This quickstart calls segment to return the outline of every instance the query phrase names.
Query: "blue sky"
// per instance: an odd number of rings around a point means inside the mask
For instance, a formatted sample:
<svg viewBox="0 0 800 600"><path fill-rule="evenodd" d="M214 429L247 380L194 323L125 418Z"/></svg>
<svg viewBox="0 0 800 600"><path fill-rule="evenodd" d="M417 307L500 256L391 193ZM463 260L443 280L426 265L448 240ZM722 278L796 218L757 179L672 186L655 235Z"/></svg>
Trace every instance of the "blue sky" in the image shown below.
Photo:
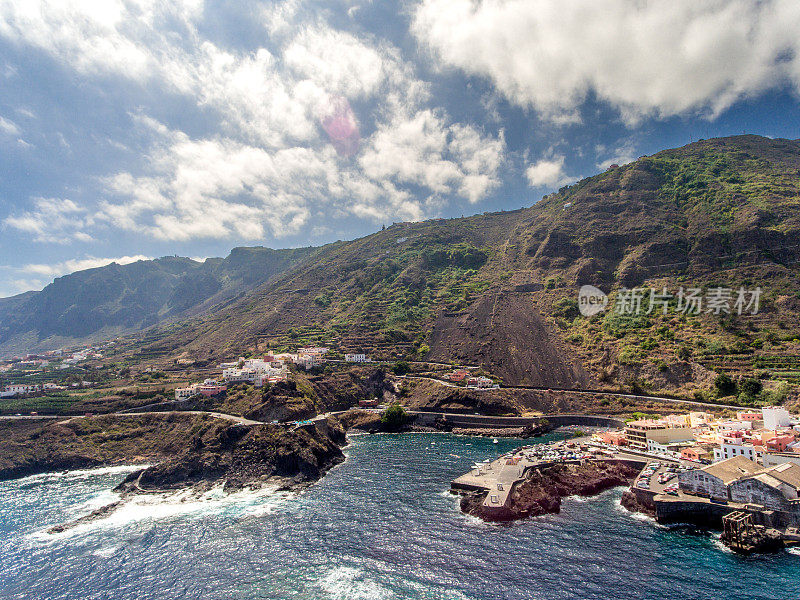
<svg viewBox="0 0 800 600"><path fill-rule="evenodd" d="M555 188L618 163L701 138L747 133L795 139L800 137L800 2L735 0L674 3L621 0L561 2L557 0L288 1L284 2L175 0L0 0L0 297L40 288L60 274L109 262L176 254L195 257L224 256L236 245L303 246L359 237L392 222L527 207Z"/></svg>

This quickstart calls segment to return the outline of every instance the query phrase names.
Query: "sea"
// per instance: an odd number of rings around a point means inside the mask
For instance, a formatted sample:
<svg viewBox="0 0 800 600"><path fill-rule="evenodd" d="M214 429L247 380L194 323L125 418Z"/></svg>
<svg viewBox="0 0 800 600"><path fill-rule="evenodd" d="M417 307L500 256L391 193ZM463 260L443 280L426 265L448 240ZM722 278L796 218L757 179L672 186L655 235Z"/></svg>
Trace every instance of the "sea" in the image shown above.
<svg viewBox="0 0 800 600"><path fill-rule="evenodd" d="M736 599L796 598L800 596L800 556L789 551L743 558L726 550L715 535L686 526L664 527L620 507L621 489L609 490L591 499L570 498L564 500L561 513L507 524L487 524L459 512L458 498L448 493L449 482L479 461L531 442L527 440L478 438L445 434L355 435L346 449L347 460L302 494L267 490L226 495L216 490L199 499L188 495L140 498L105 518L56 535L46 533L49 526L74 519L116 499L112 489L134 466L41 475L0 483L0 598L85 600L136 599L301 599L326 600L429 599Z"/></svg>

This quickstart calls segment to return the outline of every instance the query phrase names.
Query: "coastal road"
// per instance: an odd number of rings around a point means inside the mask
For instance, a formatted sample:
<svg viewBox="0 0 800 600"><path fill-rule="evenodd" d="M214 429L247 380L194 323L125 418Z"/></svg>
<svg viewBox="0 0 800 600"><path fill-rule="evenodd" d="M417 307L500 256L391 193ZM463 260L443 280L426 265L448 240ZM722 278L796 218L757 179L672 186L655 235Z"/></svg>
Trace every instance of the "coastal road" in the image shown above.
<svg viewBox="0 0 800 600"><path fill-rule="evenodd" d="M158 411L136 412L124 412L110 413L107 415L93 415L96 416L105 416L126 417L146 415L168 415L172 414L181 415L206 415L226 420L235 424L248 426L261 425L265 424L265 422L247 419L243 417L212 411L177 411ZM65 419L62 423L67 423L75 419L84 418L83 416L76 416ZM48 417L51 418L59 418L57 417Z"/></svg>
<svg viewBox="0 0 800 600"><path fill-rule="evenodd" d="M595 396L601 395L617 397L635 400L656 401L718 409L727 408L741 410L746 407L733 405L709 403L675 398L645 395L641 395L619 392L596 390L561 388L526 386L502 386L500 390L561 392ZM465 389L450 382L443 381L435 378L422 376L407 375L406 378L432 381L446 387L453 387ZM472 389L470 390L479 392L496 391L489 389Z"/></svg>

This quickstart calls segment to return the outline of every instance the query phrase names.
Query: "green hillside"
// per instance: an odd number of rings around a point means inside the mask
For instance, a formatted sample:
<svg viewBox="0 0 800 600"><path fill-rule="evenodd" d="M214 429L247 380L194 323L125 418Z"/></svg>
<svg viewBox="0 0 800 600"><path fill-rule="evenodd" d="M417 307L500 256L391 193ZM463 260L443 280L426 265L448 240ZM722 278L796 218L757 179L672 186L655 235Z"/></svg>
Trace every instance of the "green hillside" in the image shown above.
<svg viewBox="0 0 800 600"><path fill-rule="evenodd" d="M324 247L255 290L198 318L152 328L136 345L137 359L164 363L179 357L216 360L249 350L290 349L319 342L341 351L363 351L383 360L420 359L480 365L506 383L549 387L631 389L703 396L712 392L718 371L761 379L767 392L779 394L783 382L800 382L798 246L800 242L800 142L741 136L703 141L611 168L548 196L534 206L514 211L395 225L367 237ZM620 288L637 286L675 291L680 287L762 289L759 314L677 314L673 298L669 314L618 315L612 309ZM577 289L591 283L610 293L609 311L587 319L577 313Z"/></svg>

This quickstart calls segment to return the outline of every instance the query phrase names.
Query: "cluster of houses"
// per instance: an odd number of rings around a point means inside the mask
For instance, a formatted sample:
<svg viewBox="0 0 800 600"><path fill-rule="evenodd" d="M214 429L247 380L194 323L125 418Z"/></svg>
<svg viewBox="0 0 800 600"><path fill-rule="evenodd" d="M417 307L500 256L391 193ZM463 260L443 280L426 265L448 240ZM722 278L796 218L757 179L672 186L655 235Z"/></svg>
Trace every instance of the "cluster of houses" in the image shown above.
<svg viewBox="0 0 800 600"><path fill-rule="evenodd" d="M267 355L262 358L251 358L247 359L241 358L235 363L225 363L221 365L222 371L222 379L227 383L239 383L243 382L251 384L257 387L261 387L266 383L275 383L285 380L288 374L288 366L280 356Z"/></svg>
<svg viewBox="0 0 800 600"><path fill-rule="evenodd" d="M325 347L302 347L295 353L269 353L260 358L240 358L234 362L223 363L218 366L222 369L221 381L212 379L175 390L175 401L187 399L199 394L211 396L226 390L228 385L238 383L247 383L257 387L262 387L266 384L272 384L287 380L288 374L288 365L291 363L308 370L325 363L329 349ZM359 363L369 361L365 354L346 354L345 361Z"/></svg>
<svg viewBox="0 0 800 600"><path fill-rule="evenodd" d="M484 376L474 376L466 369L457 369L444 375L444 378L448 381L455 383L463 383L466 387L474 389L498 389L499 385L489 378Z"/></svg>
<svg viewBox="0 0 800 600"><path fill-rule="evenodd" d="M175 389L175 401L186 400L197 395L212 396L227 390L227 385L239 383L247 383L256 387L262 387L267 383L272 384L285 381L288 376L288 367L285 361L287 355L274 355L268 354L260 358L246 358L242 357L236 362L223 363L219 365L222 370L222 381L211 379L185 387Z"/></svg>
<svg viewBox="0 0 800 600"><path fill-rule="evenodd" d="M678 487L683 494L705 498L733 509L756 513L772 527L800 526L800 465L795 462L784 462L770 466L764 466L740 455L723 460L702 468L685 471L678 475Z"/></svg>
<svg viewBox="0 0 800 600"><path fill-rule="evenodd" d="M103 358L103 350L115 343L111 341L95 346L87 347L72 351L66 351L62 349L53 350L37 354L28 354L24 356L16 356L0 361L0 372L6 372L18 369L33 370L43 369L65 369L88 360ZM30 391L20 393L34 393Z"/></svg>
<svg viewBox="0 0 800 600"><path fill-rule="evenodd" d="M735 419L716 419L709 413L704 412L670 415L657 419L644 419L628 422L623 430L604 432L597 435L599 441L657 455L704 463L714 463L735 457L742 457L766 467L775 466L787 455L800 465L800 419L793 417L784 407L765 407L759 410L743 410L738 412Z"/></svg>
<svg viewBox="0 0 800 600"><path fill-rule="evenodd" d="M227 385L219 382L215 379L206 379L201 383L193 384L187 387L175 389L175 401L187 400L197 395L201 395L209 397L220 393L227 390Z"/></svg>
<svg viewBox="0 0 800 600"><path fill-rule="evenodd" d="M736 456L699 469L690 470L679 474L679 487L683 492L713 499L743 503L752 503L779 509L778 504L784 504L782 500L798 500L800 496L800 464L787 462L766 467L742 456Z"/></svg>

